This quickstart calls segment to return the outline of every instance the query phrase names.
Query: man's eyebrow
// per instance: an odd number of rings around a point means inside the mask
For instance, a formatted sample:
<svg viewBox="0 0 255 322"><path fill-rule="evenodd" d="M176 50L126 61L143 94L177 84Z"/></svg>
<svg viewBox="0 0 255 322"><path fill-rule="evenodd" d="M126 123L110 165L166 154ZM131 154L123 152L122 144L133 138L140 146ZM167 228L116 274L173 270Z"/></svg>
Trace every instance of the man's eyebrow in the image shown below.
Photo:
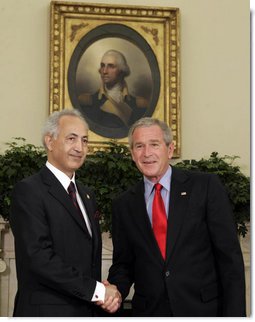
<svg viewBox="0 0 255 322"><path fill-rule="evenodd" d="M157 139L152 139L148 142L153 143L161 141Z"/></svg>
<svg viewBox="0 0 255 322"><path fill-rule="evenodd" d="M109 66L113 67L117 65L114 63L100 63L100 66Z"/></svg>
<svg viewBox="0 0 255 322"><path fill-rule="evenodd" d="M147 142L148 143L150 144L151 143L158 143L161 141L157 139L152 139ZM139 141L138 141L133 144L135 145L146 144L146 143Z"/></svg>
<svg viewBox="0 0 255 322"><path fill-rule="evenodd" d="M67 137L70 136L80 137L79 136L77 133L70 132L72 133L67 134ZM88 138L88 135L84 135L84 136L81 137L83 138Z"/></svg>

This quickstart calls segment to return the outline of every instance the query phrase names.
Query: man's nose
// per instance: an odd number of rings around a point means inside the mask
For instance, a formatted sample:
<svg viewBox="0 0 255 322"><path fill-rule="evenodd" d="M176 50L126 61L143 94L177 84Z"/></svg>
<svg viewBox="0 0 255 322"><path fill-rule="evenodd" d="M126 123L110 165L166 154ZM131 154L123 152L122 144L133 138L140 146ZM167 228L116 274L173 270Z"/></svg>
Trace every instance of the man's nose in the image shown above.
<svg viewBox="0 0 255 322"><path fill-rule="evenodd" d="M76 140L75 145L75 150L76 150L80 152L83 150L83 144L82 140Z"/></svg>
<svg viewBox="0 0 255 322"><path fill-rule="evenodd" d="M151 154L151 150L149 145L145 145L143 150L144 156L149 156Z"/></svg>
<svg viewBox="0 0 255 322"><path fill-rule="evenodd" d="M102 67L102 71L103 73L107 73L108 72L108 68L109 67L106 66Z"/></svg>

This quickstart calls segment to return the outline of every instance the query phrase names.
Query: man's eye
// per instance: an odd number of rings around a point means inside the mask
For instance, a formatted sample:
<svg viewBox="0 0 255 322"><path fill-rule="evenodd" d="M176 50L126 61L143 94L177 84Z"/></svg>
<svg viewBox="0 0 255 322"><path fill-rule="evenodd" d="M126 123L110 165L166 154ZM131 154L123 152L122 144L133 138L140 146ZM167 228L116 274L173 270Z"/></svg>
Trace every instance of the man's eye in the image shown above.
<svg viewBox="0 0 255 322"><path fill-rule="evenodd" d="M74 142L75 141L75 137L69 137L68 140L70 142Z"/></svg>

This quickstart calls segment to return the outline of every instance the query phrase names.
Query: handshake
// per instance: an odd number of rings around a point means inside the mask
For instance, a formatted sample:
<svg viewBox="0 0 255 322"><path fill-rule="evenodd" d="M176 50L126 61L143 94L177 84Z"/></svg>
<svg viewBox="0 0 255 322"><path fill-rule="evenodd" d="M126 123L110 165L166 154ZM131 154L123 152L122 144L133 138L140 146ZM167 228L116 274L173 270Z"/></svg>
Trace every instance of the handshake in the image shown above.
<svg viewBox="0 0 255 322"><path fill-rule="evenodd" d="M120 308L122 300L122 297L120 293L115 285L111 284L106 280L102 281L105 287L105 299L103 303L103 301L99 301L95 303L98 305L104 310L109 313L114 313Z"/></svg>

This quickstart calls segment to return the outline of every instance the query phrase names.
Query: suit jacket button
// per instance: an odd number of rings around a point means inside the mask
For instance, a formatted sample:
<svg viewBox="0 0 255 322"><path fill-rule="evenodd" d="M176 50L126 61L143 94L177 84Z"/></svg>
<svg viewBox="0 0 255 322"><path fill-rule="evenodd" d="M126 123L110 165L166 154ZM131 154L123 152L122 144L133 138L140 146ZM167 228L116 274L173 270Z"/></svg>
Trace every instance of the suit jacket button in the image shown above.
<svg viewBox="0 0 255 322"><path fill-rule="evenodd" d="M170 271L166 271L165 274L166 277L169 277L170 275Z"/></svg>

